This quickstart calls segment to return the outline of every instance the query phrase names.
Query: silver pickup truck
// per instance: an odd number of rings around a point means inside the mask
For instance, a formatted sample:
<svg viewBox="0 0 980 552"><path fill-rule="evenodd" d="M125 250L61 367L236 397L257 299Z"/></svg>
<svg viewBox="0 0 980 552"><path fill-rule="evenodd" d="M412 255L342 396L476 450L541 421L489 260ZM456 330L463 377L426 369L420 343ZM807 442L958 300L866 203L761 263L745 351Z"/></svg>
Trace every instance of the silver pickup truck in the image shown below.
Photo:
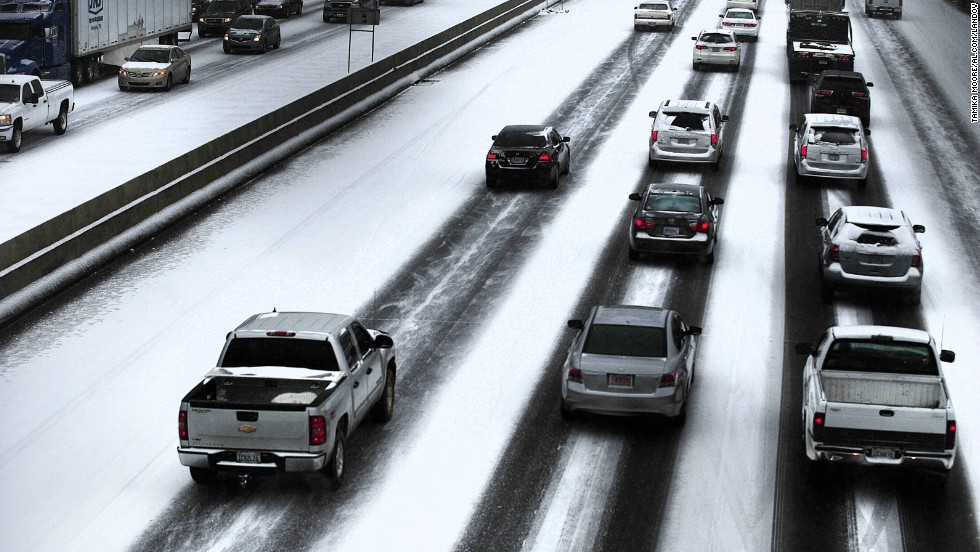
<svg viewBox="0 0 980 552"><path fill-rule="evenodd" d="M244 486L250 476L274 473L323 471L337 488L343 482L346 438L368 417L385 423L393 417L396 365L392 339L384 332L367 329L353 317L336 314L276 311L252 316L228 335L217 365L182 399L178 420L178 457L196 483L212 482L220 470L237 474Z"/></svg>
<svg viewBox="0 0 980 552"><path fill-rule="evenodd" d="M940 362L952 363L956 355L951 351L938 351L935 342L926 331L884 326L835 326L828 329L816 347L803 343L797 345L796 352L807 355L803 373L803 431L807 457L813 461L830 461L868 465L905 465L923 467L947 474L953 465L956 452L956 427L955 414Z"/></svg>

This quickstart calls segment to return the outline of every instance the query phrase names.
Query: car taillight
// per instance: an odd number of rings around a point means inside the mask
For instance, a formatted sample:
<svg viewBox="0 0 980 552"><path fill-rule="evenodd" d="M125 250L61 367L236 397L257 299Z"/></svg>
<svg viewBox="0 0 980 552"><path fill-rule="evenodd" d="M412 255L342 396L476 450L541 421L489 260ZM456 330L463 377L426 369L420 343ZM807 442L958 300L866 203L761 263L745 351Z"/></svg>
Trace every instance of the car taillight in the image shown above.
<svg viewBox="0 0 980 552"><path fill-rule="evenodd" d="M853 92L851 93L854 98L865 100L869 99L869 95L868 93L860 92Z"/></svg>
<svg viewBox="0 0 980 552"><path fill-rule="evenodd" d="M802 53L797 54L797 58L800 59L808 59L812 56L810 55L812 54L804 52Z"/></svg>
<svg viewBox="0 0 980 552"><path fill-rule="evenodd" d="M712 146L716 146L718 138L716 133L712 133L711 135L710 142Z"/></svg>
<svg viewBox="0 0 980 552"><path fill-rule="evenodd" d="M675 387L677 382L677 372L669 372L662 375L660 381L659 388L669 387Z"/></svg>
<svg viewBox="0 0 980 552"><path fill-rule="evenodd" d="M708 48L706 45L699 45L701 44L697 45L694 47L698 50L704 50Z"/></svg>
<svg viewBox="0 0 980 552"><path fill-rule="evenodd" d="M828 97L832 96L833 92L832 90L818 90L813 93L817 96L822 97Z"/></svg>
<svg viewBox="0 0 980 552"><path fill-rule="evenodd" d="M722 22L722 25L725 26L731 26L734 24L730 22Z"/></svg>
<svg viewBox="0 0 980 552"><path fill-rule="evenodd" d="M708 221L697 221L690 224L690 229L695 232L708 232L710 225Z"/></svg>
<svg viewBox="0 0 980 552"><path fill-rule="evenodd" d="M491 151L491 152L488 153L486 159L489 160L495 160L498 158L496 153Z"/></svg>
<svg viewBox="0 0 980 552"><path fill-rule="evenodd" d="M839 54L836 57L837 60L843 62L852 62L853 60L852 56L849 55Z"/></svg>
<svg viewBox="0 0 980 552"><path fill-rule="evenodd" d="M867 151L867 150L866 148L861 150L861 162L866 164L868 156Z"/></svg>
<svg viewBox="0 0 980 552"><path fill-rule="evenodd" d="M538 162L549 162L552 160L551 159L550 155L546 152L539 154Z"/></svg>
<svg viewBox="0 0 980 552"><path fill-rule="evenodd" d="M725 46L724 51L736 51L737 49L737 47L726 47Z"/></svg>
<svg viewBox="0 0 980 552"><path fill-rule="evenodd" d="M316 446L325 444L327 436L327 426L325 416L311 416L309 419L309 446Z"/></svg>
<svg viewBox="0 0 980 552"><path fill-rule="evenodd" d="M266 335L270 337L295 337L295 332L289 331L278 330L276 331L266 331Z"/></svg>
<svg viewBox="0 0 980 552"><path fill-rule="evenodd" d="M569 367L567 377L567 381L581 383L583 378L582 374L581 369L573 367Z"/></svg>
<svg viewBox="0 0 980 552"><path fill-rule="evenodd" d="M189 439L187 419L187 410L180 410L178 416L178 432L180 440L184 441Z"/></svg>
<svg viewBox="0 0 980 552"><path fill-rule="evenodd" d="M807 145L803 143L800 147L800 154L801 158L806 158L807 152Z"/></svg>
<svg viewBox="0 0 980 552"><path fill-rule="evenodd" d="M948 420L947 424L945 442L945 449L951 449L955 446L956 440L956 424L955 420Z"/></svg>
<svg viewBox="0 0 980 552"><path fill-rule="evenodd" d="M635 218L634 223L635 227L639 229L650 229L654 226L652 221L648 221L641 218Z"/></svg>
<svg viewBox="0 0 980 552"><path fill-rule="evenodd" d="M745 26L750 28L755 27L758 25L754 23L747 23L749 24L745 24Z"/></svg>
<svg viewBox="0 0 980 552"><path fill-rule="evenodd" d="M830 248L828 252L828 260L832 262L839 262L839 244L831 244Z"/></svg>
<svg viewBox="0 0 980 552"><path fill-rule="evenodd" d="M657 141L658 137L658 131L656 130L652 130L651 135L650 137L651 141Z"/></svg>
<svg viewBox="0 0 980 552"><path fill-rule="evenodd" d="M922 259L920 250L916 250L916 253L912 256L911 266L915 268L922 268Z"/></svg>
<svg viewBox="0 0 980 552"><path fill-rule="evenodd" d="M814 439L821 439L823 434L825 418L825 414L818 412L814 414L811 433Z"/></svg>

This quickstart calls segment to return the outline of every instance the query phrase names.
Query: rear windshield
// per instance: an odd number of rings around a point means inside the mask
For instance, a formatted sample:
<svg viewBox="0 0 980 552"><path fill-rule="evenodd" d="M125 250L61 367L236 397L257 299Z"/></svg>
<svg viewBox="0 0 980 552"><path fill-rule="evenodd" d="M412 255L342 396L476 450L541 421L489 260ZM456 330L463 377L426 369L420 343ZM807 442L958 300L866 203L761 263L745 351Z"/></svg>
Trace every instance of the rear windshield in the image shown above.
<svg viewBox="0 0 980 552"><path fill-rule="evenodd" d="M729 11L726 15L726 19L754 19L754 18L751 12L737 11Z"/></svg>
<svg viewBox="0 0 980 552"><path fill-rule="evenodd" d="M169 53L167 50L149 49L139 49L130 57L130 61L140 62L169 63Z"/></svg>
<svg viewBox="0 0 980 552"><path fill-rule="evenodd" d="M847 91L863 91L866 87L862 79L851 77L844 77L835 76L823 78L820 84L820 89L829 89Z"/></svg>
<svg viewBox="0 0 980 552"><path fill-rule="evenodd" d="M590 329L583 346L583 353L607 355L642 357L665 357L667 349L665 332L664 328L656 327L601 324L593 324Z"/></svg>
<svg viewBox="0 0 980 552"><path fill-rule="evenodd" d="M706 43L719 44L735 42L731 36L727 34L717 33L703 33L699 40Z"/></svg>
<svg viewBox="0 0 980 552"><path fill-rule="evenodd" d="M863 340L837 340L830 346L823 366L824 370L869 372L880 373L892 373L910 375L938 375L938 368L930 347L926 344L891 341Z"/></svg>
<svg viewBox="0 0 980 552"><path fill-rule="evenodd" d="M648 3L646 4L640 4L638 9L651 10L656 10L663 11L667 10L667 4L656 4Z"/></svg>
<svg viewBox="0 0 980 552"><path fill-rule="evenodd" d="M650 211L665 211L691 213L700 213L701 209L700 200L698 196L671 193L655 193L648 196L644 209Z"/></svg>
<svg viewBox="0 0 980 552"><path fill-rule="evenodd" d="M547 139L544 135L516 132L500 133L493 144L499 147L543 147L547 145Z"/></svg>
<svg viewBox="0 0 980 552"><path fill-rule="evenodd" d="M860 244L883 246L898 246L898 241L895 236L890 233L872 232L863 232L855 241Z"/></svg>
<svg viewBox="0 0 980 552"><path fill-rule="evenodd" d="M858 143L857 130L844 127L813 127L813 135L814 141L819 142L830 143L840 145L849 145Z"/></svg>
<svg viewBox="0 0 980 552"><path fill-rule="evenodd" d="M684 129L709 130L709 118L708 114L704 114L685 112L669 113L664 113L665 121L670 126Z"/></svg>
<svg viewBox="0 0 980 552"><path fill-rule="evenodd" d="M229 343L219 367L238 367L271 366L304 368L328 371L340 370L331 344L324 340L285 338L236 338Z"/></svg>

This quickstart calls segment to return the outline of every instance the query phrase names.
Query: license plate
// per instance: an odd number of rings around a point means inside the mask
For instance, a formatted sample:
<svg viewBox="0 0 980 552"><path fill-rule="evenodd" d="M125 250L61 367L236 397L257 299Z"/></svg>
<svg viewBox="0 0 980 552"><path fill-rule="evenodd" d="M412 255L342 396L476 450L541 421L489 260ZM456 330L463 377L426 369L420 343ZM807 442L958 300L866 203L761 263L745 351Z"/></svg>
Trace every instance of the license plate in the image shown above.
<svg viewBox="0 0 980 552"><path fill-rule="evenodd" d="M838 113L836 114L847 114L847 109L845 108L837 108L836 112Z"/></svg>
<svg viewBox="0 0 980 552"><path fill-rule="evenodd" d="M261 453L257 452L236 452L237 462L241 463L245 463L256 464L261 463Z"/></svg>
<svg viewBox="0 0 980 552"><path fill-rule="evenodd" d="M608 387L613 387L632 388L634 383L634 375L610 374L609 375Z"/></svg>
<svg viewBox="0 0 980 552"><path fill-rule="evenodd" d="M838 155L840 154L830 154L829 153L828 158L830 161L838 161L840 156Z"/></svg>
<svg viewBox="0 0 980 552"><path fill-rule="evenodd" d="M871 447L871 457L878 458L894 458L895 456L896 449L892 447Z"/></svg>
<svg viewBox="0 0 980 552"><path fill-rule="evenodd" d="M680 138L682 139L677 139L676 142L679 145L690 145L694 143L696 141L693 139L686 139Z"/></svg>
<svg viewBox="0 0 980 552"><path fill-rule="evenodd" d="M712 47L710 50L712 51L710 52L720 52L721 50L721 48Z"/></svg>
<svg viewBox="0 0 980 552"><path fill-rule="evenodd" d="M508 159L510 163L516 165L522 165L526 163L526 158L522 157L512 157Z"/></svg>
<svg viewBox="0 0 980 552"><path fill-rule="evenodd" d="M663 235L668 236L675 236L679 234L679 228L677 227L669 226L665 226L663 229Z"/></svg>

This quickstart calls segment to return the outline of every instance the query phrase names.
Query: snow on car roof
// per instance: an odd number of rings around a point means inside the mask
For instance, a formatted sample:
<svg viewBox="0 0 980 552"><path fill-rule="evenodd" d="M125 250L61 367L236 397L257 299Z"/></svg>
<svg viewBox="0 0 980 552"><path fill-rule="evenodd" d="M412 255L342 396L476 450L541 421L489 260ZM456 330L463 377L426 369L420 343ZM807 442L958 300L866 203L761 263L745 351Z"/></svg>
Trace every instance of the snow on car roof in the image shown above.
<svg viewBox="0 0 980 552"><path fill-rule="evenodd" d="M888 336L900 341L920 343L930 343L930 336L926 331L914 329L889 326L869 325L855 325L851 326L835 326L831 328L831 332L836 339L869 339L875 336Z"/></svg>
<svg viewBox="0 0 980 552"><path fill-rule="evenodd" d="M632 325L664 327L667 311L658 307L630 305L608 305L597 307L595 316L593 320L594 324Z"/></svg>
<svg viewBox="0 0 980 552"><path fill-rule="evenodd" d="M843 213L848 223L867 226L899 226L904 225L904 218L901 211L897 209L871 206L847 206L842 208Z"/></svg>

